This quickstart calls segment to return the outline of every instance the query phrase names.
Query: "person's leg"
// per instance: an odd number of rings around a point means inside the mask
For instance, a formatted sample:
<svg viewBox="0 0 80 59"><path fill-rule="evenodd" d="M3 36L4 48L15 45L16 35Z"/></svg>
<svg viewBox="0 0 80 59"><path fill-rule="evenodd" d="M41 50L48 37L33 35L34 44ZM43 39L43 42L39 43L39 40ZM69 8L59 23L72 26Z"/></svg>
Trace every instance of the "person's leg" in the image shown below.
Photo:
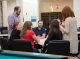
<svg viewBox="0 0 80 59"><path fill-rule="evenodd" d="M33 48L33 52L39 53L38 49L37 48Z"/></svg>
<svg viewBox="0 0 80 59"><path fill-rule="evenodd" d="M44 46L41 52L41 53L45 53L47 49L47 46Z"/></svg>
<svg viewBox="0 0 80 59"><path fill-rule="evenodd" d="M40 49L42 48L42 45L36 44L35 43L35 48Z"/></svg>
<svg viewBox="0 0 80 59"><path fill-rule="evenodd" d="M42 45L36 44L35 45L36 50L37 49L39 53L41 53L42 47Z"/></svg>
<svg viewBox="0 0 80 59"><path fill-rule="evenodd" d="M71 54L69 55L74 57L79 55L79 52L75 54L69 53Z"/></svg>

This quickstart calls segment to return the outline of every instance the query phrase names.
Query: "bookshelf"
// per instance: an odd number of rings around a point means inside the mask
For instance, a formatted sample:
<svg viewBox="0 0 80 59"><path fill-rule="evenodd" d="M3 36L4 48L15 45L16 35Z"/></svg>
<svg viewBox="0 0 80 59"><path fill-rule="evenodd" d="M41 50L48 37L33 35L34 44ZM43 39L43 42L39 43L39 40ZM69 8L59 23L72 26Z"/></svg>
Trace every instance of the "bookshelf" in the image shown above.
<svg viewBox="0 0 80 59"><path fill-rule="evenodd" d="M41 19L43 22L43 28L44 26L47 30L48 29L49 32L49 25L52 20L56 19L60 19L61 20L62 19L61 12L44 12L42 13L41 14Z"/></svg>

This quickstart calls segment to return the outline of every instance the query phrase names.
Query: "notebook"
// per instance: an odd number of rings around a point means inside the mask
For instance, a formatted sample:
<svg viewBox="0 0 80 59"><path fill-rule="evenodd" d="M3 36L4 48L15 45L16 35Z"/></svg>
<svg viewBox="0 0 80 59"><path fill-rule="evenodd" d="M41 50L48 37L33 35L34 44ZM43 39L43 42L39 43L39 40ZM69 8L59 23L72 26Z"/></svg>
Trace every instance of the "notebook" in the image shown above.
<svg viewBox="0 0 80 59"><path fill-rule="evenodd" d="M43 38L45 39L40 39L38 43L38 44L43 45L44 45L45 42L47 38Z"/></svg>

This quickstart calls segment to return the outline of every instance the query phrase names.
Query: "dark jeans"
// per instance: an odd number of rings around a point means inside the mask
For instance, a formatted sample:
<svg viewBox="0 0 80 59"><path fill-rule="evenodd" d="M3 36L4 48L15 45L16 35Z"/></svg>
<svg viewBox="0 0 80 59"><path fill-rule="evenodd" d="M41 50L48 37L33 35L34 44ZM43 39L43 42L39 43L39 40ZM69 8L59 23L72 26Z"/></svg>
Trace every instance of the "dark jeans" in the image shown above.
<svg viewBox="0 0 80 59"><path fill-rule="evenodd" d="M42 45L36 44L35 45L36 50L37 49L41 49L42 47Z"/></svg>
<svg viewBox="0 0 80 59"><path fill-rule="evenodd" d="M44 46L41 52L41 53L45 53L47 49L47 46Z"/></svg>
<svg viewBox="0 0 80 59"><path fill-rule="evenodd" d="M42 47L42 45L36 44L35 45L34 49L33 47L33 52L39 53L41 52L37 49L41 49Z"/></svg>
<svg viewBox="0 0 80 59"><path fill-rule="evenodd" d="M38 53L39 53L38 49L34 48L33 47L33 52Z"/></svg>
<svg viewBox="0 0 80 59"><path fill-rule="evenodd" d="M75 54L70 53L69 57L70 56L71 56L75 57L79 55L79 52Z"/></svg>

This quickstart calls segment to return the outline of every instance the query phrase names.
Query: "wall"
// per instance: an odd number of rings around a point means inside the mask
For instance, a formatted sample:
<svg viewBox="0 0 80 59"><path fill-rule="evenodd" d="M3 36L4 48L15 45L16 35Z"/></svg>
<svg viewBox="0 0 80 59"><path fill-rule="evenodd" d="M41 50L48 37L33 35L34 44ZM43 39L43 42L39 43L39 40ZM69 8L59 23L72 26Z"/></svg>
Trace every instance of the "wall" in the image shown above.
<svg viewBox="0 0 80 59"><path fill-rule="evenodd" d="M56 11L60 12L63 8L63 7L67 5L68 6L70 6L73 10L73 0L39 0L39 19L41 19L41 13L44 12L52 12L50 9L51 4L53 8L53 12L58 12ZM56 10L56 4L59 3L59 10Z"/></svg>
<svg viewBox="0 0 80 59"><path fill-rule="evenodd" d="M23 0L23 11L24 21L31 21L31 17L36 19L36 22L33 22L33 26L37 26L37 22L39 19L39 1L37 0Z"/></svg>
<svg viewBox="0 0 80 59"><path fill-rule="evenodd" d="M14 7L16 6L20 6L21 8L21 14L20 17L21 15L21 20L23 20L23 3L22 5L23 1L21 0L7 0L8 13L8 15L12 14L14 11Z"/></svg>
<svg viewBox="0 0 80 59"><path fill-rule="evenodd" d="M80 4L80 0L73 0L73 8L77 21L77 27L80 27L80 6L79 8Z"/></svg>
<svg viewBox="0 0 80 59"><path fill-rule="evenodd" d="M34 16L35 16L36 20L36 22L33 22L33 26L37 26L37 22L39 19L39 5L37 4L39 4L38 0L7 0L6 2L7 6L6 4L7 10L3 11L5 12L6 11L8 12L4 13L4 15L5 13L8 18L8 15L12 14L14 10L14 8L16 5L21 7L22 11L21 10L21 14L20 17L21 15L21 19L23 22L23 18L24 16L24 21L28 21L27 20L31 21L31 17ZM4 26L7 26L8 20L7 22L7 24L4 20ZM5 19L7 20L7 18Z"/></svg>
<svg viewBox="0 0 80 59"><path fill-rule="evenodd" d="M23 21L23 0L16 0L16 5L21 7L21 11L20 18L21 16L21 21Z"/></svg>
<svg viewBox="0 0 80 59"><path fill-rule="evenodd" d="M2 15L3 17L2 12L2 4L0 0L0 27L2 27Z"/></svg>
<svg viewBox="0 0 80 59"><path fill-rule="evenodd" d="M7 3L8 15L12 14L14 10L14 8L16 5L16 0L7 0Z"/></svg>
<svg viewBox="0 0 80 59"><path fill-rule="evenodd" d="M8 25L7 16L8 18L7 12L8 14L7 9L7 1L2 1L2 11L3 15L2 13L3 17L3 27L9 26Z"/></svg>
<svg viewBox="0 0 80 59"><path fill-rule="evenodd" d="M14 7L16 4L16 0L4 0L3 2L2 0L2 4L3 14L3 25L4 27L8 26L8 15L12 14L13 12Z"/></svg>
<svg viewBox="0 0 80 59"><path fill-rule="evenodd" d="M62 10L65 5L66 7L66 5L71 7L73 10L73 0L41 0L40 2L40 6L41 10L40 8L41 12L51 12L50 7L52 3L53 8L53 12L56 12L57 11L56 9L56 5L58 2L60 6L58 7L60 7L58 11L60 11Z"/></svg>
<svg viewBox="0 0 80 59"><path fill-rule="evenodd" d="M14 7L16 6L20 6L23 11L22 7L23 9L22 4L22 0L6 0L2 1L3 3L2 2L3 12L3 25L4 27L8 26L8 15L12 14L14 11ZM21 15L21 20L23 20L23 12L22 10L20 17Z"/></svg>
<svg viewBox="0 0 80 59"><path fill-rule="evenodd" d="M21 6L21 9L22 9L21 18L23 20L23 17L24 17L24 21L30 20L31 21L31 16L36 16L37 17L37 21L41 18L39 17L41 12L50 12L50 5L52 3L54 9L53 10L55 12L56 11L56 8L55 8L56 3L58 2L56 0L7 0L7 10L4 11L8 11L4 13L4 15L3 16L6 15L6 18L4 17L4 19L6 19L6 21L5 20L3 20L5 22L3 23L4 26L7 26L7 23L6 22L7 22L7 16L13 12L13 8L17 5ZM61 11L62 9L65 5L69 5L73 9L76 16L76 19L77 19L77 26L80 27L80 8L79 5L80 5L79 1L80 2L80 0L59 0L60 3L60 8L59 11ZM37 22L34 22L34 26L37 26ZM5 14L5 13L7 13L7 14ZM39 8L39 7L41 7ZM53 2L53 3L52 2Z"/></svg>
<svg viewBox="0 0 80 59"><path fill-rule="evenodd" d="M66 5L70 6L73 10L75 14L75 16L77 20L77 27L80 27L80 6L79 8L80 4L80 0L58 0L60 4L60 8L59 11L61 11L65 5ZM40 0L40 6L39 4L40 8L40 12L38 13L45 12L51 12L50 9L50 8L51 3L53 6L53 11L56 12L56 10L55 6L57 2L57 0ZM41 16L40 13L39 16ZM52 3L52 2L53 2L54 3Z"/></svg>

